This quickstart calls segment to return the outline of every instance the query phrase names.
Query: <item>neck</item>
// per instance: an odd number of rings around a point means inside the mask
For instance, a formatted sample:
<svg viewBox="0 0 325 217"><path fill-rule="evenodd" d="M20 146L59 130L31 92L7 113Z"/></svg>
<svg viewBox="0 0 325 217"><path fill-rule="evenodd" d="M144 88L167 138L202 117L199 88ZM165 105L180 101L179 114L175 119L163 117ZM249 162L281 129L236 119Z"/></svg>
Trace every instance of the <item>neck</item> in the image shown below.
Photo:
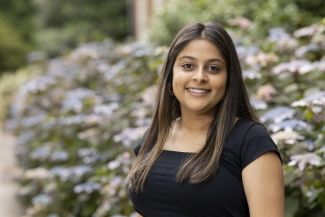
<svg viewBox="0 0 325 217"><path fill-rule="evenodd" d="M213 116L211 115L204 115L189 113L182 113L182 117L177 120L179 129L182 130L193 133L202 132L207 132L211 123L212 119L213 121Z"/></svg>

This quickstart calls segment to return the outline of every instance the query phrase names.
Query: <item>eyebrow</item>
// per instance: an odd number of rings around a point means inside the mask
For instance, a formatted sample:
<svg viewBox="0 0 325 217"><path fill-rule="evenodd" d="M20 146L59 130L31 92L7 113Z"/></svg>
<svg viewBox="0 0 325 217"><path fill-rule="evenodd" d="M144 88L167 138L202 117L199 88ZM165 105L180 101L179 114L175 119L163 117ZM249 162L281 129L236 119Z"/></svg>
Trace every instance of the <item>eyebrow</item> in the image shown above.
<svg viewBox="0 0 325 217"><path fill-rule="evenodd" d="M221 63L224 64L224 62L217 58L215 58L207 60L207 62L215 62L216 61ZM187 58L188 59L195 60L199 60L197 58L190 56L185 56L187 55L180 57L179 59Z"/></svg>

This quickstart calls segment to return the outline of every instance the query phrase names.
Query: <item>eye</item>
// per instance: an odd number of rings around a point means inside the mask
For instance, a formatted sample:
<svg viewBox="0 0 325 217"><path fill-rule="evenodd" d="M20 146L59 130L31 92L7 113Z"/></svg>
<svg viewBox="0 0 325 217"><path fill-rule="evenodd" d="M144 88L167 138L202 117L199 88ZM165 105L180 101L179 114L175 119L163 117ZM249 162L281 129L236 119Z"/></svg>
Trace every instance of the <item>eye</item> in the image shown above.
<svg viewBox="0 0 325 217"><path fill-rule="evenodd" d="M184 63L183 65L182 63L182 68L187 69L194 69L195 68L194 65L193 65L189 63Z"/></svg>
<svg viewBox="0 0 325 217"><path fill-rule="evenodd" d="M211 66L207 67L207 71L218 72L220 71L220 68L216 66L212 65L214 66Z"/></svg>

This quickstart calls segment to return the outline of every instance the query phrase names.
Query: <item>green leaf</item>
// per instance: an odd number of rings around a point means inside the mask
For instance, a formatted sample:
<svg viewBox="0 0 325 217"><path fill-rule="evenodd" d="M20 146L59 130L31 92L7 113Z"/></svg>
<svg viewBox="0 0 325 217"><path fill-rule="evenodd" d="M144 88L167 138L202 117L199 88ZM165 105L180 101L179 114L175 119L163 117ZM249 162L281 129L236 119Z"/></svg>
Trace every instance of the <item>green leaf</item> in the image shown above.
<svg viewBox="0 0 325 217"><path fill-rule="evenodd" d="M295 197L286 197L285 200L285 217L294 217L299 207L299 200Z"/></svg>
<svg viewBox="0 0 325 217"><path fill-rule="evenodd" d="M305 113L305 116L308 122L311 122L313 118L313 116L314 116L312 111L309 109L307 109Z"/></svg>

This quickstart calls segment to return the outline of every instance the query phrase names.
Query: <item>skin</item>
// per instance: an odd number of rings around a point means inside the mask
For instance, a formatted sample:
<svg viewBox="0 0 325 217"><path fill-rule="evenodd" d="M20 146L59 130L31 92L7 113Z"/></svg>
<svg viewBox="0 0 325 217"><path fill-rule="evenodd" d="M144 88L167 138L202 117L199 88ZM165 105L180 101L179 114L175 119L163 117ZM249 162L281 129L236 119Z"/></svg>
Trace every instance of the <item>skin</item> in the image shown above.
<svg viewBox="0 0 325 217"><path fill-rule="evenodd" d="M173 69L173 89L175 96L180 103L181 111L183 119L203 116L212 118L215 112L215 107L220 101L224 95L226 87L227 75L227 68L224 60L217 47L209 41L205 40L194 40L187 45L177 56ZM193 92L193 89L204 91L209 91L205 93L197 93Z"/></svg>
<svg viewBox="0 0 325 217"><path fill-rule="evenodd" d="M220 101L224 95L226 89L227 75L227 68L224 59L215 45L207 40L194 40L187 45L179 54L176 59L173 69L173 82L172 86L175 97L179 100L181 109L181 118L177 119L172 127L171 132L164 145L164 150L169 150L183 152L198 152L202 147L206 139L207 132L209 125L213 118L216 106ZM245 168L242 173L243 183L250 211L250 217L284 217L284 188L282 168L281 162L274 152L267 152L256 159ZM193 89L204 90L208 92L193 93ZM137 217L143 217L139 213Z"/></svg>
<svg viewBox="0 0 325 217"><path fill-rule="evenodd" d="M184 152L197 152L201 149L205 142L208 128L212 120L215 113L215 107L220 101L224 95L226 89L227 75L227 68L224 59L215 45L209 41L205 40L194 40L187 45L177 56L173 68L173 92L180 103L181 113L181 118L177 119L165 144L163 149Z"/></svg>
<svg viewBox="0 0 325 217"><path fill-rule="evenodd" d="M284 182L282 166L278 156L273 152L266 152L247 166L242 172L242 176L244 188L249 207L250 217L285 217L284 211L285 210L284 205Z"/></svg>

